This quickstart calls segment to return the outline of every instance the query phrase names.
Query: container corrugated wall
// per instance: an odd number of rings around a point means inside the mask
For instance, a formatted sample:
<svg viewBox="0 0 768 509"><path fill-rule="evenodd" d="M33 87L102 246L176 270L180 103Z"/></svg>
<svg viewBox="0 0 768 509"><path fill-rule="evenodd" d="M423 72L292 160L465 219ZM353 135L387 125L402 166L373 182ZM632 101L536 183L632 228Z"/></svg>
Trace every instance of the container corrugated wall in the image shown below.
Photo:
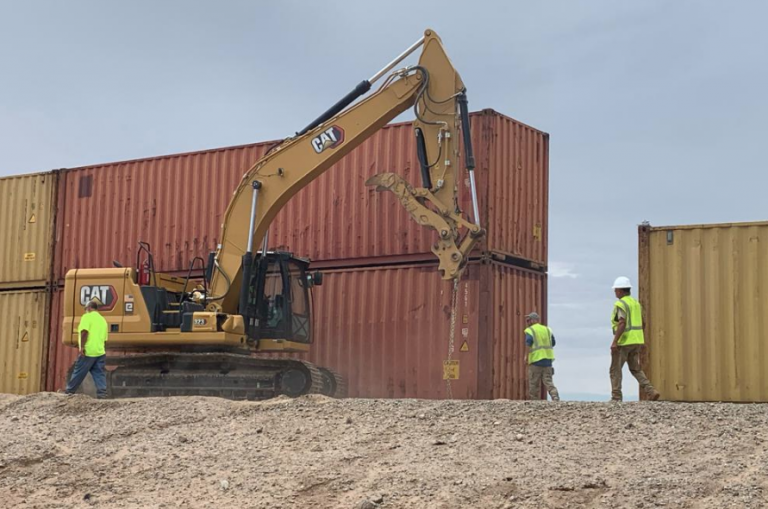
<svg viewBox="0 0 768 509"><path fill-rule="evenodd" d="M494 292L490 302L493 307L491 315L492 325L491 341L493 352L488 358L493 362L492 367L493 398L525 399L527 392L527 350L523 338L523 332L526 327L524 318L529 312L537 311L542 318L543 323L547 323L547 274L522 270L497 263L493 264L492 283L487 290Z"/></svg>
<svg viewBox="0 0 768 509"><path fill-rule="evenodd" d="M0 291L0 365L0 393L29 394L41 390L41 379L47 346L49 299L50 293L46 290L34 290L14 291Z"/></svg>
<svg viewBox="0 0 768 509"><path fill-rule="evenodd" d="M443 362L448 356L452 283L441 280L435 264L388 266L324 271L324 284L314 290L314 320L315 342L306 360L335 369L347 378L350 397L445 399L447 386L443 378ZM546 275L495 263L471 262L460 284L453 359L459 361L459 379L451 382L452 397L461 399L524 398L526 393L525 350L522 334L524 314L534 309L546 314ZM48 389L55 390L64 387L66 373L77 355L75 349L63 345L60 338L62 294L61 290L54 294Z"/></svg>
<svg viewBox="0 0 768 509"><path fill-rule="evenodd" d="M49 327L48 361L46 365L45 390L50 391L64 390L66 383L66 376L69 369L76 360L79 351L75 348L65 346L62 342L62 333L64 310L64 291L62 286L52 292Z"/></svg>
<svg viewBox="0 0 768 509"><path fill-rule="evenodd" d="M334 368L348 379L350 396L388 398L445 398L446 383L442 379L442 362L447 358L452 284L442 281L434 265L425 266L369 268L326 272L323 286L315 293L315 322L316 339L308 359L317 364ZM457 344L453 358L461 361L461 379L452 382L453 397L470 399L479 397L477 390L476 350L459 355ZM478 266L469 267L467 280L462 281L460 292L468 294L468 299L459 303L459 314L474 317L477 307ZM477 319L463 326L472 328L472 337L477 338ZM462 336L459 330L456 341Z"/></svg>
<svg viewBox="0 0 768 509"><path fill-rule="evenodd" d="M683 401L768 402L768 378L764 375L768 360L768 301L763 294L768 285L768 223L741 223L734 224L658 227L640 226L640 296L645 309L648 350L648 376L666 400Z"/></svg>
<svg viewBox="0 0 768 509"><path fill-rule="evenodd" d="M57 281L62 281L68 270L74 268L110 267L113 259L134 266L138 240L149 242L153 250L157 270L165 271L186 269L194 256L206 256L208 251L216 246L223 215L236 184L250 165L265 153L269 145L258 144L245 146L66 170L61 171L54 268Z"/></svg>
<svg viewBox="0 0 768 509"><path fill-rule="evenodd" d="M50 280L51 274L54 210L57 187L57 173L46 173L0 178L0 289L43 287Z"/></svg>
<svg viewBox="0 0 768 509"><path fill-rule="evenodd" d="M180 271L186 269L193 256L205 256L218 242L222 217L233 190L246 170L268 149L270 142L216 150L65 170L61 171L54 269L56 281L61 281L70 268L109 267L114 260L133 265L138 240L151 243L158 271ZM294 197L278 215L270 228L270 247L283 249L332 265L353 260L382 263L433 259L430 249L434 234L414 223L391 193L378 193L363 185L368 176L381 172L396 171L415 184L420 180L411 123L387 125ZM489 109L471 117L482 221L489 229L488 241L478 250L491 250L547 265L548 136ZM466 211L471 211L468 179L460 183L460 200Z"/></svg>

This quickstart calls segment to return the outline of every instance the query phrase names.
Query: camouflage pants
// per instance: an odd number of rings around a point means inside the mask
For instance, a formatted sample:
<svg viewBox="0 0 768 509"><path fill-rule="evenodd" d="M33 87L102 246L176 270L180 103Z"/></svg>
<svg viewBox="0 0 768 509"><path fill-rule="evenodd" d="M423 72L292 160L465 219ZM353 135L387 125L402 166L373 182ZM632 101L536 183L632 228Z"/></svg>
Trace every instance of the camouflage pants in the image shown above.
<svg viewBox="0 0 768 509"><path fill-rule="evenodd" d="M559 401L559 393L553 382L554 368L537 366L530 364L528 368L529 396L530 400L541 400L541 388L542 382L553 401Z"/></svg>
<svg viewBox="0 0 768 509"><path fill-rule="evenodd" d="M656 391L641 368L640 361L640 353L643 345L633 345L621 346L616 350L612 350L612 361L610 369L610 376L612 388L612 400L622 400L622 371L624 364L628 364L630 372L636 379L640 385L640 389L648 395L653 395Z"/></svg>

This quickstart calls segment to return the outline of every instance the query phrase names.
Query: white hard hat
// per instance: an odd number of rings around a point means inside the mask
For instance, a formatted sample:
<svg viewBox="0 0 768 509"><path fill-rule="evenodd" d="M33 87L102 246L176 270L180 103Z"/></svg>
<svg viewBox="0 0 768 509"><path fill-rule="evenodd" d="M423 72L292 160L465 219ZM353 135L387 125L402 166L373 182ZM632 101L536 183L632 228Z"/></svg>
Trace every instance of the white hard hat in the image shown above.
<svg viewBox="0 0 768 509"><path fill-rule="evenodd" d="M630 289L633 287L629 278L624 276L619 276L615 281L612 287L614 289Z"/></svg>

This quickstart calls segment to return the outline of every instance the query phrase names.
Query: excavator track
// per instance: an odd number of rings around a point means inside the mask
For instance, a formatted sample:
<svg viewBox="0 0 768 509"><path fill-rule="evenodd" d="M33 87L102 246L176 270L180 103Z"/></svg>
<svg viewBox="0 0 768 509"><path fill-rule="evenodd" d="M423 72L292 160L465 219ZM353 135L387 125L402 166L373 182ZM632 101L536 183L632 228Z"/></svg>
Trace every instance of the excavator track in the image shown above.
<svg viewBox="0 0 768 509"><path fill-rule="evenodd" d="M188 395L210 396L236 400L265 400L281 395L296 397L308 394L323 394L324 378L320 368L308 362L294 359L252 357L247 355L230 353L173 353L169 352L106 358L108 366L116 368L109 371L108 384L109 398L181 396Z"/></svg>
<svg viewBox="0 0 768 509"><path fill-rule="evenodd" d="M321 393L324 395L337 398L342 398L346 397L348 388L346 379L335 371L324 367L318 367L323 379L323 388Z"/></svg>

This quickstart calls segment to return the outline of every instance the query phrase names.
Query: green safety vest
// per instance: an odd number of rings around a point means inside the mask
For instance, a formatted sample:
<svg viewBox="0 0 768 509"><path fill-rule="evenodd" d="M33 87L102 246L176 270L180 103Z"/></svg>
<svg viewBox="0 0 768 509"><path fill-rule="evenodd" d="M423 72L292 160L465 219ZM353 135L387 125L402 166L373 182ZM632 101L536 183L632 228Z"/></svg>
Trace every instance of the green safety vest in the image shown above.
<svg viewBox="0 0 768 509"><path fill-rule="evenodd" d="M625 331L619 339L618 344L620 346L639 344L644 344L644 340L642 316L642 310L639 302L630 296L625 296L615 303L611 319L612 329L615 334L619 321L618 313L619 309L623 310L626 317L625 321L626 325Z"/></svg>
<svg viewBox="0 0 768 509"><path fill-rule="evenodd" d="M533 337L533 343L529 350L528 359L528 363L531 364L546 359L555 360L554 351L552 345L552 331L547 327L537 323L525 329L524 333Z"/></svg>

